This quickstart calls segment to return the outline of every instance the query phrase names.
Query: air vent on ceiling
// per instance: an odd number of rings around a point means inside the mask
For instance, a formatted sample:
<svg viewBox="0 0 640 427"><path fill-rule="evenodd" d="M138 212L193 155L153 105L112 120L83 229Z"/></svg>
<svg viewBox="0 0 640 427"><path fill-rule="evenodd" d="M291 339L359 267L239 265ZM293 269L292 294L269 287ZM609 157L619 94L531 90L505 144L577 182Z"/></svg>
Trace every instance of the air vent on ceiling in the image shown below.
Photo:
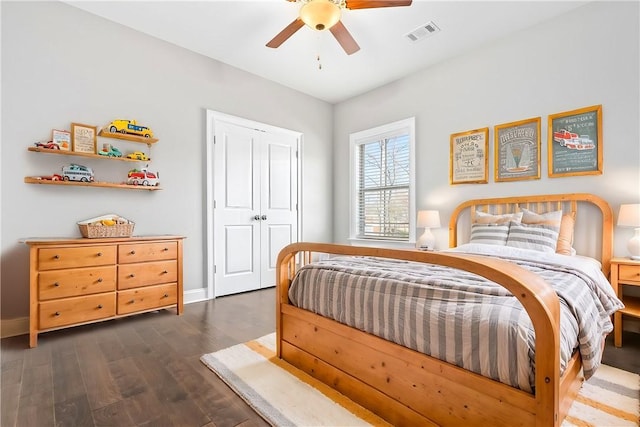
<svg viewBox="0 0 640 427"><path fill-rule="evenodd" d="M422 25L404 36L410 40L416 42L434 34L440 31L439 27L432 21L430 21Z"/></svg>

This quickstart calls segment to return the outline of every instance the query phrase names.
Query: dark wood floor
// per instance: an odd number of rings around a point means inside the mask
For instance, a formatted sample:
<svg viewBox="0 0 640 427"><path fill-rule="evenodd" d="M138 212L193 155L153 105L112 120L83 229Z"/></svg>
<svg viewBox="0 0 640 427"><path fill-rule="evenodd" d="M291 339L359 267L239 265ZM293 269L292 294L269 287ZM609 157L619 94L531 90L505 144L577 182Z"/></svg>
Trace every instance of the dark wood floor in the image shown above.
<svg viewBox="0 0 640 427"><path fill-rule="evenodd" d="M168 310L42 334L36 348L28 350L28 335L1 339L2 377L0 426L4 427L95 426L261 426L268 425L199 360L201 355L262 336L275 330L275 291L271 289L220 298L211 301L185 305L184 316L177 316Z"/></svg>
<svg viewBox="0 0 640 427"><path fill-rule="evenodd" d="M265 422L199 361L201 355L275 331L275 291L270 289L220 298L211 301L186 305L184 315L179 317L169 310L42 334L37 348L28 349L28 335L1 340L2 377L0 426L36 427L59 426L265 426ZM604 363L640 374L640 334L625 333L623 347L616 350L609 341L605 350Z"/></svg>

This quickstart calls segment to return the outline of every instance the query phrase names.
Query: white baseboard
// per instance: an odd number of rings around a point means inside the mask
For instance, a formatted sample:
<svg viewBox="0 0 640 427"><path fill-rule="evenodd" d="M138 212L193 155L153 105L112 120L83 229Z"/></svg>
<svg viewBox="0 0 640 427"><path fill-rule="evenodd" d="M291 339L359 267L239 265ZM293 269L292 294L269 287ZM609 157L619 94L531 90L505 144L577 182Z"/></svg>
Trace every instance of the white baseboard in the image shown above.
<svg viewBox="0 0 640 427"><path fill-rule="evenodd" d="M29 317L20 317L22 318L6 319L2 319L0 322L0 338L4 338L27 334L29 333Z"/></svg>
<svg viewBox="0 0 640 427"><path fill-rule="evenodd" d="M29 333L29 317L20 317L22 318L6 319L0 319L0 338L5 338L27 334ZM190 290L184 292L184 304L188 304L208 300L207 291L204 287L203 289Z"/></svg>
<svg viewBox="0 0 640 427"><path fill-rule="evenodd" d="M183 296L184 300L184 304L188 304L191 303L204 301L212 298L208 297L206 288L201 288L199 289L184 291Z"/></svg>

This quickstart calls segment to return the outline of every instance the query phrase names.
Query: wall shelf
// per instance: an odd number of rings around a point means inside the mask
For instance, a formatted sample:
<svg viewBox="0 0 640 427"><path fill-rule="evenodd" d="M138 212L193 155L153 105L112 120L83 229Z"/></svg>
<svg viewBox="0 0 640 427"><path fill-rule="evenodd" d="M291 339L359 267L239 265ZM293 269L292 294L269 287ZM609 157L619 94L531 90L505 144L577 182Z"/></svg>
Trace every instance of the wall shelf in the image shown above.
<svg viewBox="0 0 640 427"><path fill-rule="evenodd" d="M123 133L118 133L110 132L104 129L99 132L98 136L118 139L125 140L133 142L143 143L149 145L156 143L159 140L156 138L149 138Z"/></svg>
<svg viewBox="0 0 640 427"><path fill-rule="evenodd" d="M134 190L143 190L152 191L161 190L162 188L155 186L130 185L122 183L98 182L60 181L49 180L38 177L25 177L24 182L28 184L60 185L75 186L100 187L116 188Z"/></svg>
<svg viewBox="0 0 640 427"><path fill-rule="evenodd" d="M101 159L122 161L135 162L141 162L141 160L126 158L128 157L113 157L105 156L97 154L77 152L71 151L67 151L55 149L49 149L38 147L28 147L28 151L44 153L53 154L72 156L84 157L91 158L97 158ZM150 158L144 162L150 162L151 160Z"/></svg>
<svg viewBox="0 0 640 427"><path fill-rule="evenodd" d="M142 190L153 191L162 189L158 186L131 185L124 183L117 183L98 181L91 182L71 181L44 179L42 176L28 176L24 178L24 182L28 184L60 185L73 186L100 187L115 188L133 190ZM132 159L125 157L111 157L102 155L95 153L86 153L71 151L42 148L44 147L30 146L27 151L35 152L88 158L132 162L150 162L151 159L144 160ZM150 149L152 144L156 143L159 139L120 133L113 133L103 130L98 135L102 137L118 139L133 142L146 144Z"/></svg>

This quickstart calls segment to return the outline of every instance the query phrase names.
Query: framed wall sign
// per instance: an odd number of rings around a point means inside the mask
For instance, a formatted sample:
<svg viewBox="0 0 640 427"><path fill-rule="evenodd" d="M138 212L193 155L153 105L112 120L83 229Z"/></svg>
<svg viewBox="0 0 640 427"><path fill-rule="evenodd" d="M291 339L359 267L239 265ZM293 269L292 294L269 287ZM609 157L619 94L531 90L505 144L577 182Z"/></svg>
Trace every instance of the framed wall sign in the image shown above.
<svg viewBox="0 0 640 427"><path fill-rule="evenodd" d="M602 105L597 105L551 115L548 119L548 171L549 177L556 177L582 175L593 175L602 174L603 155L602 142Z"/></svg>
<svg viewBox="0 0 640 427"><path fill-rule="evenodd" d="M58 146L60 150L67 151L71 150L71 133L68 131L52 129L52 142Z"/></svg>
<svg viewBox="0 0 640 427"><path fill-rule="evenodd" d="M495 182L536 179L540 179L540 140L541 118L538 117L495 126L494 135L495 167Z"/></svg>
<svg viewBox="0 0 640 427"><path fill-rule="evenodd" d="M78 152L96 154L97 127L93 126L75 123L71 123L71 138L73 151Z"/></svg>
<svg viewBox="0 0 640 427"><path fill-rule="evenodd" d="M450 184L479 183L488 183L488 137L489 127L465 132L452 134L450 138Z"/></svg>

